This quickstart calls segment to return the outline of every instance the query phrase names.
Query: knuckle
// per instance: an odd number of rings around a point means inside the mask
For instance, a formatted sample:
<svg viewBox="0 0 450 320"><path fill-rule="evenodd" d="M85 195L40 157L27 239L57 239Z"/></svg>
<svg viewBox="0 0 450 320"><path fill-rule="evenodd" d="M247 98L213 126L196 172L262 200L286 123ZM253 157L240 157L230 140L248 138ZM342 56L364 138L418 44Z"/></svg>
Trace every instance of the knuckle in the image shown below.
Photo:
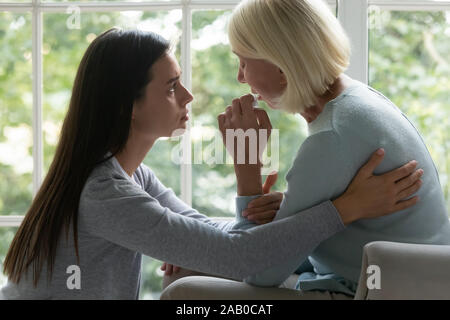
<svg viewBox="0 0 450 320"><path fill-rule="evenodd" d="M411 172L416 168L417 164L416 162L412 162L408 164L408 166L409 172Z"/></svg>
<svg viewBox="0 0 450 320"><path fill-rule="evenodd" d="M400 173L403 177L404 176L408 175L411 169L410 165L405 166L407 167L403 167L400 169Z"/></svg>
<svg viewBox="0 0 450 320"><path fill-rule="evenodd" d="M242 101L250 99L254 100L253 99L253 95L249 94L247 94L240 97L241 102Z"/></svg>

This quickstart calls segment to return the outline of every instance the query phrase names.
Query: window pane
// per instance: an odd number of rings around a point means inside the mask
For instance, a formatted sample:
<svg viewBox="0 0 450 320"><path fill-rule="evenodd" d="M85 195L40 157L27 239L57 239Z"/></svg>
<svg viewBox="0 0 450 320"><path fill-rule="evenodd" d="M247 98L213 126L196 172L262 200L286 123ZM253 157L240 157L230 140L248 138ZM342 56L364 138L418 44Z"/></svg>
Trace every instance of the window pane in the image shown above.
<svg viewBox="0 0 450 320"><path fill-rule="evenodd" d="M231 216L234 212L234 198L236 194L236 187L234 170L232 164L225 164L225 153L220 136L217 131L217 115L225 110L226 106L231 104L233 99L250 92L249 86L237 82L238 58L231 52L226 32L226 23L231 11L194 11L192 21L192 36L193 92L195 99L192 104L193 115L192 126L192 159L193 179L192 183L193 201L193 207L206 214L213 216ZM306 125L298 118L269 108L262 102L260 105L268 112L273 128L279 130L279 147L274 148L280 160L279 167L279 179L273 190L284 190L286 186L284 178L301 143L304 139L306 134ZM219 137L219 146L222 146L223 157L216 162L215 156L219 153L215 146L215 140ZM269 168L271 159L275 168L278 164L274 154L269 153L266 159ZM274 140L274 133L270 139Z"/></svg>
<svg viewBox="0 0 450 320"><path fill-rule="evenodd" d="M162 262L144 255L143 256L142 264L141 283L141 287L139 297L140 300L159 300L162 290L162 282L164 271L160 270Z"/></svg>
<svg viewBox="0 0 450 320"><path fill-rule="evenodd" d="M44 163L46 173L53 158L63 119L66 113L77 68L82 56L90 42L102 32L114 26L125 28L136 28L144 30L157 32L168 39L179 36L181 24L181 10L174 10L170 11L150 12L134 12L81 13L79 29L76 22L70 15L63 13L45 13L43 17L44 31L43 39L44 87L43 109L44 147ZM172 147L175 142L165 141L158 141L144 161L148 165L153 169L162 182L179 194L180 188L180 173L179 166L170 160ZM143 267L141 296L148 298L154 296L153 290L160 291L161 277L155 276L154 270L162 263L145 257ZM175 54L179 57L179 46Z"/></svg>
<svg viewBox="0 0 450 320"><path fill-rule="evenodd" d="M393 101L413 122L423 137L439 172L440 180L448 206L448 212L450 213L450 93L450 44L448 40L450 35L450 11L424 12L385 11L373 6L370 10L370 48L369 69L370 85L383 93Z"/></svg>
<svg viewBox="0 0 450 320"><path fill-rule="evenodd" d="M31 202L32 196L32 174L33 166L32 149L33 145L32 122L32 81L31 77L32 67L31 14L25 13L0 12L0 129L0 215L20 215L25 213Z"/></svg>
<svg viewBox="0 0 450 320"><path fill-rule="evenodd" d="M3 263L10 245L18 228L19 227L0 227L0 271L0 288L4 286L5 285L7 281L7 277L3 274Z"/></svg>

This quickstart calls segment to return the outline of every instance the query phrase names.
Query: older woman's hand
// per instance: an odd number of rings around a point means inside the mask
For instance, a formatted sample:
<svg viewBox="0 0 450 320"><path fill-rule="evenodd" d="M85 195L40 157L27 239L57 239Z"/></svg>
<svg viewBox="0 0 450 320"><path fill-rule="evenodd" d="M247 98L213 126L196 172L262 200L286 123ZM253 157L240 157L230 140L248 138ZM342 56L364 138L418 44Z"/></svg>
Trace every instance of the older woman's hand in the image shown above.
<svg viewBox="0 0 450 320"><path fill-rule="evenodd" d="M219 128L222 134L223 140L226 147L233 159L237 182L237 194L243 196L262 194L261 183L261 156L265 148L272 129L269 117L263 109L253 107L254 96L250 95L246 95L238 99L234 99L231 106L227 107L225 112L218 116Z"/></svg>
<svg viewBox="0 0 450 320"><path fill-rule="evenodd" d="M219 127L222 134L223 141L228 151L234 160L236 164L242 164L247 165L260 163L260 158L265 148L272 129L269 117L264 110L253 106L254 99L253 95L249 94L232 101L232 105L227 107L225 111L217 116Z"/></svg>

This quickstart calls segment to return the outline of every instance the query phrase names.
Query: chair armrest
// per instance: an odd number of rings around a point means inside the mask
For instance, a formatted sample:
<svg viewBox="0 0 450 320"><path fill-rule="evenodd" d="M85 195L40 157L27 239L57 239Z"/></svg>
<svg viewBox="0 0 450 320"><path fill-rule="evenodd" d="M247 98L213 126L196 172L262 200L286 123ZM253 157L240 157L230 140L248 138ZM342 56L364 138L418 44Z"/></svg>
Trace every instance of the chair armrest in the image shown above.
<svg viewBox="0 0 450 320"><path fill-rule="evenodd" d="M361 273L358 287L355 298L359 300L364 299L374 300L385 299L450 299L450 245L437 245L411 244L381 241L378 241L369 243L364 247ZM373 280L374 271L367 273L369 265L375 265L379 267L380 281L380 289L375 288L369 289L367 284L367 280ZM372 285L375 282L369 281Z"/></svg>

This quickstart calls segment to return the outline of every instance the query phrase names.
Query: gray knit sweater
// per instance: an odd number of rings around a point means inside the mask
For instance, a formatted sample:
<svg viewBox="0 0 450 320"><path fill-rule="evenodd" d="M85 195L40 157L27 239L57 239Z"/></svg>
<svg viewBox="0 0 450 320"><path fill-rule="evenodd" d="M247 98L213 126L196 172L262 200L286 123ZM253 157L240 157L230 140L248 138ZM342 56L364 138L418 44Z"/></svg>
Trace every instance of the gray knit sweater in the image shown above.
<svg viewBox="0 0 450 320"><path fill-rule="evenodd" d="M138 299L139 295L142 254L186 268L240 280L274 266L289 258L302 256L306 258L321 242L345 228L337 211L329 200L296 215L268 224L246 230L231 230L236 222L217 222L191 208L178 198L171 189L165 187L147 166L141 164L131 179L124 171L115 157L96 167L86 182L80 198L78 229L80 261L78 266L71 233L68 240L61 236L57 250L53 276L47 279L47 268L43 269L37 287L32 286L32 267L18 285L9 281L0 291L0 298L13 299ZM241 212L254 197L236 197L237 222L242 221Z"/></svg>

